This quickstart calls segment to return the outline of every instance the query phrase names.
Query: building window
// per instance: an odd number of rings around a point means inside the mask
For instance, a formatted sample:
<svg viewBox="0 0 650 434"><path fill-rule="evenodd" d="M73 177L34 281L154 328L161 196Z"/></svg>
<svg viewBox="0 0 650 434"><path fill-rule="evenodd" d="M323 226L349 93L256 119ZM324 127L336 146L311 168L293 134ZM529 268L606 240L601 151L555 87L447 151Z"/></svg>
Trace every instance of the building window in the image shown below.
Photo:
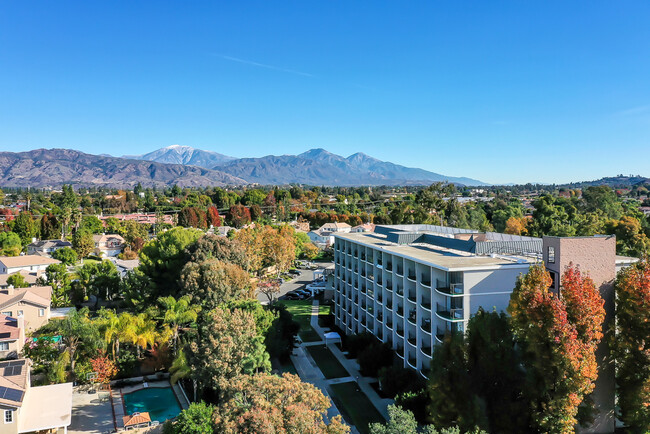
<svg viewBox="0 0 650 434"><path fill-rule="evenodd" d="M548 259L547 257L548 263L555 263L555 252L554 247L550 246L548 248Z"/></svg>
<svg viewBox="0 0 650 434"><path fill-rule="evenodd" d="M18 310L17 312L17 316L22 316L24 314L23 311L24 310Z"/></svg>
<svg viewBox="0 0 650 434"><path fill-rule="evenodd" d="M4 419L5 423L13 423L13 411L11 410L5 410L4 415Z"/></svg>
<svg viewBox="0 0 650 434"><path fill-rule="evenodd" d="M0 351L8 351L9 349L9 343L7 342L0 342Z"/></svg>
<svg viewBox="0 0 650 434"><path fill-rule="evenodd" d="M38 313L39 317L43 317L45 314L45 309L39 309Z"/></svg>
<svg viewBox="0 0 650 434"><path fill-rule="evenodd" d="M9 311L2 312L2 315L6 315L7 316L12 317L12 312L10 311Z"/></svg>

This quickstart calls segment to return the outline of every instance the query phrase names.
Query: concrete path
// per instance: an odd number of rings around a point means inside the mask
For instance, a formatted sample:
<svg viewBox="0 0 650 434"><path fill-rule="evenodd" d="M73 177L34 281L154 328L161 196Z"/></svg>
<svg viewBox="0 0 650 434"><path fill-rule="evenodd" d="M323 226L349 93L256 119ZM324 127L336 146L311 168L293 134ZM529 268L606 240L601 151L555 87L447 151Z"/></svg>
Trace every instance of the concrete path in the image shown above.
<svg viewBox="0 0 650 434"><path fill-rule="evenodd" d="M395 401L390 399L382 399L373 388L370 383L377 380L374 378L361 376L358 364L355 359L347 359L339 348L335 343L327 344L328 348L350 375L357 383L361 391L365 393L368 398L383 417L387 420L389 419L387 407ZM314 300L312 307L311 325L321 338L324 339L324 329L318 324L319 304L318 300Z"/></svg>
<svg viewBox="0 0 650 434"><path fill-rule="evenodd" d="M73 400L71 424L66 431L70 434L102 434L114 431L114 423L110 400L103 397L106 392L96 393L88 393L87 389L80 387L75 387L73 395Z"/></svg>

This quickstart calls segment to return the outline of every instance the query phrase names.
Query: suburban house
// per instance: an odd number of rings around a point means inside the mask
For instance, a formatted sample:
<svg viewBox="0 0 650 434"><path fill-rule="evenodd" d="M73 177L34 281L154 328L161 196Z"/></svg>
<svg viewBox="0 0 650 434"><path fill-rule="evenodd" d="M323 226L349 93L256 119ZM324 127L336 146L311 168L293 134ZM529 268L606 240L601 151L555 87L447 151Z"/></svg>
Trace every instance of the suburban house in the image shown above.
<svg viewBox="0 0 650 434"><path fill-rule="evenodd" d="M124 238L119 235L115 234L102 234L98 235L93 235L93 240L95 244L95 248L94 253L99 256L116 256L121 253L125 246L125 242Z"/></svg>
<svg viewBox="0 0 650 434"><path fill-rule="evenodd" d="M352 228L349 224L336 222L332 223L326 223L316 230L308 232L308 236L313 243L320 248L324 248L332 246L334 243L334 233L350 233Z"/></svg>
<svg viewBox="0 0 650 434"><path fill-rule="evenodd" d="M22 348L25 342L24 325L24 317L20 316L15 318L0 314L0 359L14 359L20 356L22 352Z"/></svg>
<svg viewBox="0 0 650 434"><path fill-rule="evenodd" d="M369 232L374 232L375 225L372 223L366 223L364 224L358 225L352 228L350 232L352 233Z"/></svg>
<svg viewBox="0 0 650 434"><path fill-rule="evenodd" d="M310 230L310 226L309 221L303 220L297 220L289 223L289 225L293 227L296 231L301 232L308 233Z"/></svg>
<svg viewBox="0 0 650 434"><path fill-rule="evenodd" d="M69 383L32 387L30 383L30 360L24 358L15 360L0 362L0 409L2 421L0 425L0 434L38 433L42 432L55 433L67 433L67 428L71 422L73 384Z"/></svg>
<svg viewBox="0 0 650 434"><path fill-rule="evenodd" d="M38 255L24 255L14 257L0 256L0 274L13 274L21 271L25 271L39 275L50 265L60 263L60 261L51 258Z"/></svg>
<svg viewBox="0 0 650 434"><path fill-rule="evenodd" d="M50 315L50 307L52 292L51 286L35 286L26 288L7 288L0 290L0 313L11 318L23 317L25 333L33 331L39 328L43 325L48 322Z"/></svg>
<svg viewBox="0 0 650 434"><path fill-rule="evenodd" d="M27 255L48 255L59 249L66 247L72 247L72 243L68 241L58 240L35 240L27 246Z"/></svg>

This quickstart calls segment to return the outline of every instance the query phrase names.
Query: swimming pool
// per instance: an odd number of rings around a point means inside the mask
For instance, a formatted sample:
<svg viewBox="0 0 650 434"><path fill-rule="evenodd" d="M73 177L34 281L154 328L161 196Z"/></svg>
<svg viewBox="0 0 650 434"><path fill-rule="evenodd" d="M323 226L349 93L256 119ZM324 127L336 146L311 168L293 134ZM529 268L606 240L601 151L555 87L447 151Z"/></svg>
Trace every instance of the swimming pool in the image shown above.
<svg viewBox="0 0 650 434"><path fill-rule="evenodd" d="M150 387L123 395L125 405L127 414L132 414L136 412L149 412L152 421L156 421L163 422L168 419L174 418L181 412L181 408L171 387L164 387L160 388Z"/></svg>

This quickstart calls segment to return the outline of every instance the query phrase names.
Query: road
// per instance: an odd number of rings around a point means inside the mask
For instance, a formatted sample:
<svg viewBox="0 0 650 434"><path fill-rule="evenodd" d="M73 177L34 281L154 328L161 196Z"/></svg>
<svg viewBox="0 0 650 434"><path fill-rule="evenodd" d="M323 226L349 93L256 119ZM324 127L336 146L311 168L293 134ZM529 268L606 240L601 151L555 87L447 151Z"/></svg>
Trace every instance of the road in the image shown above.
<svg viewBox="0 0 650 434"><path fill-rule="evenodd" d="M313 281L313 270L298 270L301 271L301 275L295 278L290 281L283 283L280 288L280 293L275 295L275 298L285 294L290 291L297 289L303 288L307 284ZM258 293L257 297L261 304L268 304L268 297L264 294Z"/></svg>

